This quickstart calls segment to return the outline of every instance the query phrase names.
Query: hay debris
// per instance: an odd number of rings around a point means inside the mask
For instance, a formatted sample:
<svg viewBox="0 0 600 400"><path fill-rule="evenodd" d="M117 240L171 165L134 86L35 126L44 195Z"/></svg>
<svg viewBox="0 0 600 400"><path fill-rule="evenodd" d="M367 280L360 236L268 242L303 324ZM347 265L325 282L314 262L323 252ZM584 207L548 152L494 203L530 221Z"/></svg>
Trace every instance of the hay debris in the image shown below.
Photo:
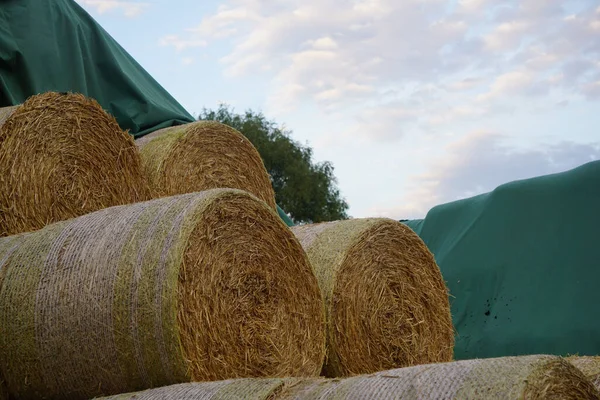
<svg viewBox="0 0 600 400"><path fill-rule="evenodd" d="M327 312L327 359L322 373L329 377L341 377L427 363L451 361L453 356L454 337L447 289L433 256L419 237L405 225L389 219L367 218L292 227L292 231L299 239L307 253L319 282Z"/></svg>
<svg viewBox="0 0 600 400"><path fill-rule="evenodd" d="M214 189L207 191L105 209L74 219L53 224L35 232L0 239L0 271L3 275L0 290L0 368L11 394L24 399L44 397L79 399L129 392L184 382L250 377L318 376L325 355L324 308L317 281L298 241L273 210L250 194L234 189Z"/></svg>
<svg viewBox="0 0 600 400"><path fill-rule="evenodd" d="M149 199L149 190L141 169L141 161L132 137L121 130L115 119L104 111L96 101L79 94L64 94L49 92L29 97L22 105L0 110L0 203L0 237L39 229L48 224L86 214L104 208Z"/></svg>
<svg viewBox="0 0 600 400"><path fill-rule="evenodd" d="M238 131L224 124L214 121L199 121L197 122L161 129L135 141L140 150L146 173L152 189L153 197L160 197L194 192L214 188L234 188L243 190L253 194L275 209L275 196L270 179L259 153L249 140Z"/></svg>
<svg viewBox="0 0 600 400"><path fill-rule="evenodd" d="M600 390L600 356L570 356L565 359L576 367Z"/></svg>

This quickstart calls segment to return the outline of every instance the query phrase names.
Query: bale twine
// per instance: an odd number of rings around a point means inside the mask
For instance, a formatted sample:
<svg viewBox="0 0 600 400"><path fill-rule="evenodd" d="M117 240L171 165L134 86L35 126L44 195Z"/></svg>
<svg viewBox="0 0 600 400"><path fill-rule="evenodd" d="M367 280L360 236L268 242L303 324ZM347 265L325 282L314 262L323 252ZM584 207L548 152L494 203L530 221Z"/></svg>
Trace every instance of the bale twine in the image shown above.
<svg viewBox="0 0 600 400"><path fill-rule="evenodd" d="M292 227L306 251L317 276L325 303L327 319L327 357L322 374L329 377L340 377L426 363L452 361L454 338L447 289L433 256L419 237L405 225L392 220L380 218L366 218Z"/></svg>
<svg viewBox="0 0 600 400"><path fill-rule="evenodd" d="M288 380L288 384L280 390L276 400L289 399L368 399L441 400L494 399L503 400L519 399L536 400L558 399L565 400L600 399L600 394L584 375L572 365L560 357L544 355L467 360L416 366L379 372L371 375L353 377L339 380L323 379Z"/></svg>
<svg viewBox="0 0 600 400"><path fill-rule="evenodd" d="M251 378L241 378L239 379L225 380L221 381L184 383L136 392L130 393L126 393L108 397L99 398L98 400L148 400L165 399L188 400L196 400L200 399L205 400L217 399L226 400L232 399L247 400L272 400L276 399L277 394L283 387L285 383L284 379L270 378L253 379Z"/></svg>
<svg viewBox="0 0 600 400"><path fill-rule="evenodd" d="M19 106L0 109L0 236L4 236L38 229L48 224L89 213L104 208L149 199L149 193L141 168L141 161L132 137L121 130L115 119L104 111L96 101L79 94L66 94L49 92L32 96Z"/></svg>
<svg viewBox="0 0 600 400"><path fill-rule="evenodd" d="M135 141L140 150L145 172L151 187L153 196L158 197L194 192L214 188L237 188L253 194L275 209L275 196L270 179L259 153L249 140L238 131L224 124L214 121L200 121L162 129Z"/></svg>
<svg viewBox="0 0 600 400"><path fill-rule="evenodd" d="M247 192L231 189L214 189L206 191L105 209L74 219L53 224L35 232L0 239L0 368L11 394L24 399L40 397L79 399L123 393L183 382L249 377L318 376L325 354L324 310L318 284L300 243L272 209Z"/></svg>
<svg viewBox="0 0 600 400"><path fill-rule="evenodd" d="M578 368L600 391L600 356L570 356L565 359Z"/></svg>

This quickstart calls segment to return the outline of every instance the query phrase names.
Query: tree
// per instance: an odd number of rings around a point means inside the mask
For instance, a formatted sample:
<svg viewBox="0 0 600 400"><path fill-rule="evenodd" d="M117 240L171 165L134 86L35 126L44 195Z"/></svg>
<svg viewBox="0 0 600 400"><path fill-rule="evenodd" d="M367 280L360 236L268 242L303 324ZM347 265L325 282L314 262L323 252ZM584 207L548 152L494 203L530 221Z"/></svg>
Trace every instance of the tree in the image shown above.
<svg viewBox="0 0 600 400"><path fill-rule="evenodd" d="M246 136L257 149L262 158L271 179L276 196L276 200L282 209L289 213L294 223L312 223L344 219L350 218L347 214L348 204L341 196L334 173L334 166L329 161L314 163L312 159L313 153L311 148L294 141L291 137L292 132L280 127L273 121L267 120L263 114L248 110L242 115L236 114L226 105L220 105L217 110L204 109L197 119L202 120L215 120L232 127Z"/></svg>

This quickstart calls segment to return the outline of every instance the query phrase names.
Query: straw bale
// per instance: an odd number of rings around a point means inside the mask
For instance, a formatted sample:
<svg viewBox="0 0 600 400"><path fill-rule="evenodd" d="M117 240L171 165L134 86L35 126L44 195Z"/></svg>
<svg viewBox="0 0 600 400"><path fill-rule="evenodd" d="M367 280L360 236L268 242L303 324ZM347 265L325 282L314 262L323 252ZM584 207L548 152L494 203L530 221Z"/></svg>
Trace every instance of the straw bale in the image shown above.
<svg viewBox="0 0 600 400"><path fill-rule="evenodd" d="M317 379L292 380L278 393L277 400L298 399L342 400L347 399L366 399L442 400L493 399L504 400L519 399L536 400L546 399L567 400L600 399L600 393L583 374L562 358L548 355L526 356L468 360L415 366L379 372L372 374L335 380L322 378Z"/></svg>
<svg viewBox="0 0 600 400"><path fill-rule="evenodd" d="M100 209L149 199L149 190L142 172L139 154L132 138L128 133L122 131L114 118L105 112L97 102L80 94L67 94L49 92L32 96L21 105L0 110L0 205L0 237L38 229L48 224L86 214Z"/></svg>
<svg viewBox="0 0 600 400"><path fill-rule="evenodd" d="M583 373L600 391L600 356L570 356L565 359L576 367L583 372Z"/></svg>
<svg viewBox="0 0 600 400"><path fill-rule="evenodd" d="M34 232L0 239L0 368L10 392L19 398L59 398L78 399L129 392L184 382L251 377L318 376L325 355L324 308L317 281L301 245L274 210L248 192L232 189L213 189L202 192L169 197L101 210L81 217L56 223Z"/></svg>
<svg viewBox="0 0 600 400"><path fill-rule="evenodd" d="M600 398L600 393L582 373L564 359L549 355L530 355L526 356L468 360L443 363L438 363L381 371L373 374L342 378L308 378L290 377L279 380L262 378L179 384L140 392L111 397L111 400L137 399L141 400L160 399L202 400L225 399L272 400L311 399L317 400L376 399L430 400L474 400L495 399L502 400L523 399L532 400L551 399L596 400Z"/></svg>
<svg viewBox="0 0 600 400"><path fill-rule="evenodd" d="M253 194L275 209L275 196L270 179L259 153L249 140L235 129L216 121L198 121L192 123L161 129L135 141L140 150L145 172L152 190L153 198L193 192L214 188L234 188L243 190Z"/></svg>
<svg viewBox="0 0 600 400"><path fill-rule="evenodd" d="M365 218L298 226L291 228L306 250L317 277L325 303L327 320L327 357L322 374L329 377L341 377L427 363L452 361L453 356L454 336L447 290L440 271L433 256L419 237L403 223L384 218Z"/></svg>
<svg viewBox="0 0 600 400"><path fill-rule="evenodd" d="M241 378L237 379L207 382L201 382L185 383L173 385L136 392L101 398L101 400L143 400L166 399L189 400L214 400L218 399L225 400L235 399L244 400L273 400L284 385L285 380L277 378Z"/></svg>

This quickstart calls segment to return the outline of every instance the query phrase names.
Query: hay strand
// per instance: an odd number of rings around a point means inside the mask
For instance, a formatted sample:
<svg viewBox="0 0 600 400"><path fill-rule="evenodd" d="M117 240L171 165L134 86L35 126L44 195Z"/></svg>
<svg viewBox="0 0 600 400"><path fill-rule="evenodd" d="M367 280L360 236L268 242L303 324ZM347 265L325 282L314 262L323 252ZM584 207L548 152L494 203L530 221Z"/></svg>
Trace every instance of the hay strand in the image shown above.
<svg viewBox="0 0 600 400"><path fill-rule="evenodd" d="M578 368L600 391L600 356L570 356L565 359Z"/></svg>
<svg viewBox="0 0 600 400"><path fill-rule="evenodd" d="M11 394L24 399L40 397L78 399L129 392L176 383L248 377L318 376L325 353L324 310L318 284L299 242L271 208L247 192L230 189L214 189L207 191L105 209L74 219L53 224L35 232L0 239L0 271L3 277L0 283L0 368Z"/></svg>
<svg viewBox="0 0 600 400"><path fill-rule="evenodd" d="M253 194L275 209L275 196L268 173L258 152L249 140L238 131L224 124L214 121L200 121L162 129L135 141L140 149L145 171L152 189L153 197L160 197L200 191L213 188L234 188L243 190Z"/></svg>
<svg viewBox="0 0 600 400"><path fill-rule="evenodd" d="M121 130L115 119L104 111L96 101L79 94L65 94L50 92L29 97L22 105L0 110L0 209L0 237L39 229L48 224L82 215L104 208L149 199L149 191L141 170L141 161L132 137Z"/></svg>
<svg viewBox="0 0 600 400"><path fill-rule="evenodd" d="M454 338L447 289L433 256L419 237L405 225L389 219L367 218L292 227L293 232L299 239L307 253L319 282L327 312L327 359L322 373L329 377L341 377L427 363L452 361Z"/></svg>

